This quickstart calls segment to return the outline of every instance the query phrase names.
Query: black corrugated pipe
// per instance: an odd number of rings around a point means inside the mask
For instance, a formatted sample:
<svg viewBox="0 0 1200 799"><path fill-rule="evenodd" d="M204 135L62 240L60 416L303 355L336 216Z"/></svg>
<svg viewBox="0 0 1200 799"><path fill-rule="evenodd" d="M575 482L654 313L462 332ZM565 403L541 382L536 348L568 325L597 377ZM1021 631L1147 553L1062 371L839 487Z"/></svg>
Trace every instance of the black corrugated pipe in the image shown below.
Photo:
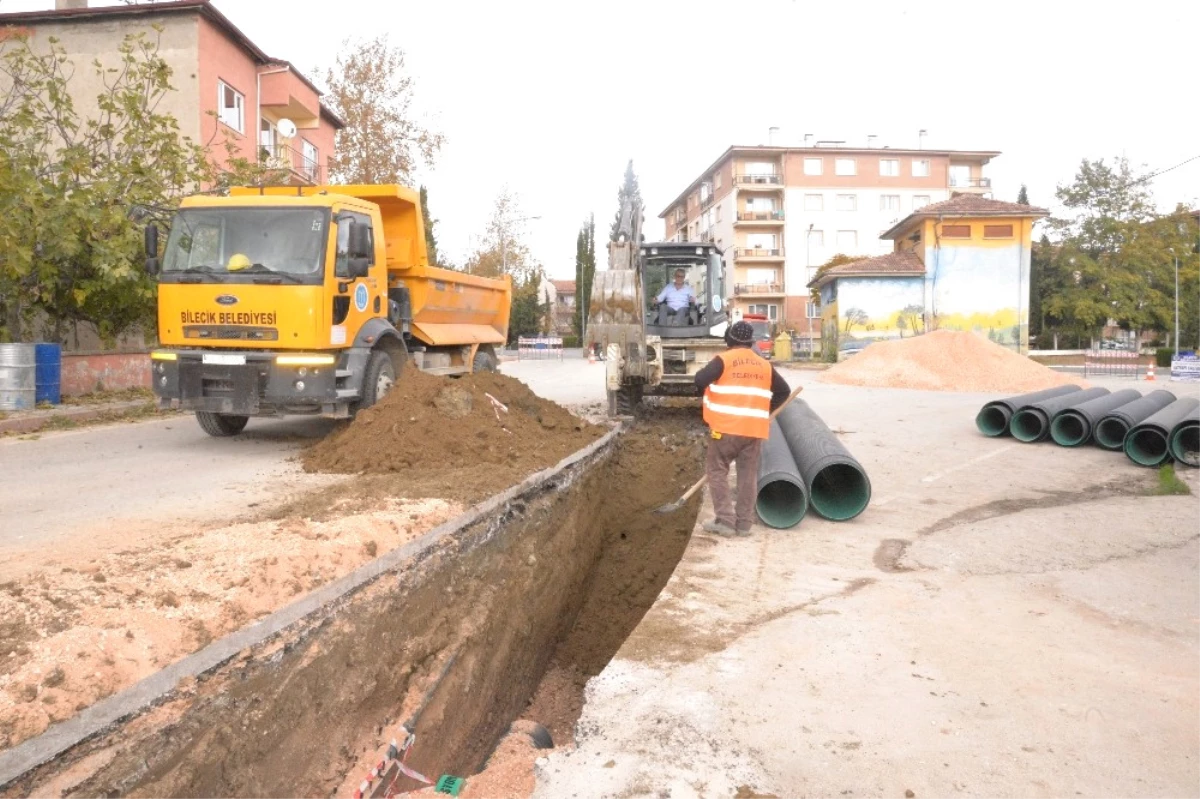
<svg viewBox="0 0 1200 799"><path fill-rule="evenodd" d="M1181 463L1194 468L1200 468L1200 407L1192 411L1191 417L1186 418L1176 425L1172 433L1169 444L1172 456Z"/></svg>
<svg viewBox="0 0 1200 799"><path fill-rule="evenodd" d="M836 521L848 520L860 514L868 505L871 493L870 482L860 463L852 456L815 412L802 399L796 399L783 409L776 418L806 487L811 508L824 518Z"/></svg>
<svg viewBox="0 0 1200 799"><path fill-rule="evenodd" d="M763 443L758 474L756 507L759 518L764 524L777 529L792 528L801 521L808 509L808 492L778 422L773 420L770 426L769 438Z"/></svg>
<svg viewBox="0 0 1200 799"><path fill-rule="evenodd" d="M1060 396L1081 390L1079 386L1066 385L1010 397L986 403L976 416L976 425L980 432L987 436L996 437L1008 435L1011 418L1018 408L1035 402Z"/></svg>
<svg viewBox="0 0 1200 799"><path fill-rule="evenodd" d="M1100 419L1093 431L1095 444L1105 449L1118 451L1123 448L1124 439L1130 428L1177 400L1175 395L1165 390L1156 390L1135 401L1110 412Z"/></svg>
<svg viewBox="0 0 1200 799"><path fill-rule="evenodd" d="M1126 454L1131 460L1140 465L1154 467L1161 465L1171 459L1170 442L1177 425L1181 431L1200 406L1200 399L1192 398L1177 399L1177 400L1130 429L1124 440L1123 446Z"/></svg>
<svg viewBox="0 0 1200 799"><path fill-rule="evenodd" d="M1111 411L1141 398L1140 392L1134 389L1125 389L1091 400L1072 408L1063 409L1053 416L1051 422L1051 436L1054 442L1062 446L1072 447L1083 445L1091 438L1095 424L1104 416Z"/></svg>
<svg viewBox="0 0 1200 799"><path fill-rule="evenodd" d="M1014 438L1026 443L1042 441L1050 435L1050 419L1061 410L1075 407L1092 399L1108 395L1109 389L1098 387L1088 389L1049 399L1039 401L1021 406L1013 416L1010 425L1010 431Z"/></svg>

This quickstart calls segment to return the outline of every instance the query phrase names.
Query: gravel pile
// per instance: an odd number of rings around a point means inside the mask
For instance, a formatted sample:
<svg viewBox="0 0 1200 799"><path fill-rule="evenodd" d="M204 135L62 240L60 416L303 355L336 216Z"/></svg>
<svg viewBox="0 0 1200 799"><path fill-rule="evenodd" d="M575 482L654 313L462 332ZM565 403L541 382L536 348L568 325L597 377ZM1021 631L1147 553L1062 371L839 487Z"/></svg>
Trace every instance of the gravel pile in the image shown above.
<svg viewBox="0 0 1200 799"><path fill-rule="evenodd" d="M875 342L847 360L832 367L822 375L821 381L838 384L943 391L984 392L1026 392L1080 382L1032 361L1026 357L971 332L940 330L912 338Z"/></svg>

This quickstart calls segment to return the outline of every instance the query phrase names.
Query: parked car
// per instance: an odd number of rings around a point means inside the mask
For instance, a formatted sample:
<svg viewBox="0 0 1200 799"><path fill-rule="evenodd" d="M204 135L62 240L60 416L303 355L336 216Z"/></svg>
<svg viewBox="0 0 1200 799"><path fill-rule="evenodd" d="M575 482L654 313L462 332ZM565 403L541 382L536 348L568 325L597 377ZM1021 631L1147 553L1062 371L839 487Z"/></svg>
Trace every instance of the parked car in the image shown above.
<svg viewBox="0 0 1200 799"><path fill-rule="evenodd" d="M852 356L864 349L872 343L872 339L846 339L839 342L838 355L838 360L840 361Z"/></svg>
<svg viewBox="0 0 1200 799"><path fill-rule="evenodd" d="M751 314L743 314L742 321L748 322L754 330L755 341L754 345L756 353L770 360L774 354L774 340L771 334L770 323L766 316Z"/></svg>

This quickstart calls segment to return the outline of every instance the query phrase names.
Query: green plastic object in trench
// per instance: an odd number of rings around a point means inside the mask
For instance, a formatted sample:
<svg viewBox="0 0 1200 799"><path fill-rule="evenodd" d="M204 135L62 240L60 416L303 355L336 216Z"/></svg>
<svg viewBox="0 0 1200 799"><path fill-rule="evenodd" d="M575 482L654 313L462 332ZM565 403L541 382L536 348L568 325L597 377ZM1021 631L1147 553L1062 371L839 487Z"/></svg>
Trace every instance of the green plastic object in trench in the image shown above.
<svg viewBox="0 0 1200 799"><path fill-rule="evenodd" d="M1140 465L1153 467L1158 466L1170 459L1169 442L1167 436L1157 429L1145 427L1141 427L1132 431L1126 438L1124 442L1124 449L1126 454L1131 460Z"/></svg>

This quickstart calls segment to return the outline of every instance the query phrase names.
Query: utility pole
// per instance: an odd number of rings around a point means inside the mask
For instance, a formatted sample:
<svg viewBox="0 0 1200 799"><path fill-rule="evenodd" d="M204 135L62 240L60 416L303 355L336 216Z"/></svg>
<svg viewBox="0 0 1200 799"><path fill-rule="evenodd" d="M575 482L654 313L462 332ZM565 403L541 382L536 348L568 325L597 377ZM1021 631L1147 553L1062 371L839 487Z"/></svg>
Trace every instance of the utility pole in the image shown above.
<svg viewBox="0 0 1200 799"><path fill-rule="evenodd" d="M1172 254L1174 258L1175 296L1174 319L1174 354L1177 360L1179 353L1179 338L1180 334L1179 317L1179 258L1173 247L1168 249Z"/></svg>

